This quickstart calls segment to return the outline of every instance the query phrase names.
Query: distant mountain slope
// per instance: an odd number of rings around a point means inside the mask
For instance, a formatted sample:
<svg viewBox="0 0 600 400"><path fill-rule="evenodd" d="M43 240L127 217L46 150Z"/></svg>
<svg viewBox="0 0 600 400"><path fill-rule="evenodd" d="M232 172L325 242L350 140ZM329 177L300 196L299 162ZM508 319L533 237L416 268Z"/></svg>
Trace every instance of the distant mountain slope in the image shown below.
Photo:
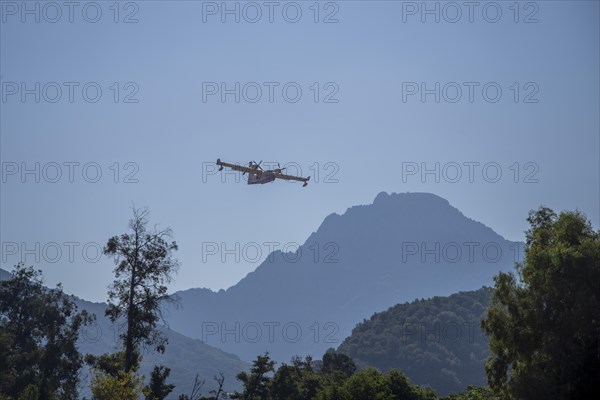
<svg viewBox="0 0 600 400"><path fill-rule="evenodd" d="M13 275L9 272L1 268L0 269L0 281L8 280L13 278Z"/></svg>
<svg viewBox="0 0 600 400"><path fill-rule="evenodd" d="M225 387L229 392L241 388L235 377L239 372L249 369L249 364L241 360L237 356L208 345L197 339L193 339L167 328L162 328L169 341L164 354L159 354L151 349L144 351L140 371L148 379L154 365L164 365L172 369L169 382L176 385L176 389L168 399L176 399L179 394L190 392L196 374L206 381L202 392L207 395L209 390L215 388L214 376L221 372L225 374ZM119 327L108 320L104 315L105 303L94 303L75 298L76 303L79 309L95 313L97 319L95 324L86 328L83 332L79 345L80 352L93 354L97 355L115 351L120 344L118 337ZM83 378L87 375L85 370L81 377Z"/></svg>
<svg viewBox="0 0 600 400"><path fill-rule="evenodd" d="M491 289L485 287L476 291L462 292L446 297L436 297L393 306L386 311L377 313L354 328L351 335L343 341L337 350L352 357L362 366L373 366L385 371L392 368L401 369L415 384L432 386L441 395L461 391L469 384L483 387L486 383L484 369L485 359L490 355L487 340L482 333L479 324L489 304L491 296Z"/></svg>
<svg viewBox="0 0 600 400"><path fill-rule="evenodd" d="M235 377L239 372L249 369L249 364L239 359L239 357L208 345L197 339L193 339L169 329L162 328L169 341L164 354L158 354L153 351L144 351L140 371L148 380L153 366L161 364L171 368L169 382L176 385L176 389L168 399L176 399L180 393L189 393L197 373L207 381L201 393L208 394L209 390L215 388L214 376L221 372L225 374L225 387L229 392L241 388ZM92 354L97 355L113 352L118 349L120 342L118 338L120 328L104 316L105 303L95 303L72 297L77 306L79 311L85 310L96 315L96 322L82 330L78 344L79 351L83 354ZM85 367L81 372L81 394L89 396L89 371ZM13 275L0 268L0 280L10 279Z"/></svg>
<svg viewBox="0 0 600 400"><path fill-rule="evenodd" d="M172 328L189 336L200 338L209 344L234 353L248 361L267 349L277 361L287 361L295 354L311 354L318 357L328 348L337 346L358 322L376 312L399 302L475 289L492 284L492 277L500 271L511 270L521 244L508 241L483 224L469 219L445 200L433 194L422 193L380 194L372 204L352 207L342 215L330 214L296 253L274 252L254 271L228 290L216 292L205 289L191 289L179 293L183 307L172 311L169 320Z"/></svg>

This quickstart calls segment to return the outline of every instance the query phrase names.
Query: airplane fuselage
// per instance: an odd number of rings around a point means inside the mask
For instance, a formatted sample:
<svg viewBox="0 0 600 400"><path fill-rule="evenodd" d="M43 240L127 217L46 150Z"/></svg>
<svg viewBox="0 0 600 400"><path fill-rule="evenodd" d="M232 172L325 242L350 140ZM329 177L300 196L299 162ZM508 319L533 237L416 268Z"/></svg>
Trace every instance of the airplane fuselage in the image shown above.
<svg viewBox="0 0 600 400"><path fill-rule="evenodd" d="M269 171L267 171L260 175L256 174L248 174L248 178L247 182L249 185L254 184L263 184L273 182L276 178L274 173Z"/></svg>

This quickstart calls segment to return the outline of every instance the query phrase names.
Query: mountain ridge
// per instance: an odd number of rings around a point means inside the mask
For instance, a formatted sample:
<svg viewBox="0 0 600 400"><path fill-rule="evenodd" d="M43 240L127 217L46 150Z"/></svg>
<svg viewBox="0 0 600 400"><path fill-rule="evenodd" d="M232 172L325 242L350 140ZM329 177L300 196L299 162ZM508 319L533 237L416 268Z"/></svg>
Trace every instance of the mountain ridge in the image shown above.
<svg viewBox="0 0 600 400"><path fill-rule="evenodd" d="M237 373L249 369L250 365L235 355L209 345L198 339L190 338L165 326L159 326L158 329L167 336L169 342L164 353L160 354L152 350L145 350L141 353L143 357L140 366L140 373L145 376L147 383L154 365L164 365L172 369L168 382L176 385L175 393L168 396L167 400L175 400L179 394L188 392L193 384L197 373L207 382L203 388L203 394L216 387L212 377L223 371L225 377L225 388L229 391L237 390L241 388L240 382L236 380ZM118 336L122 325L112 323L104 314L107 304L103 302L93 302L71 295L67 295L77 306L78 311L85 311L96 316L96 320L90 325L82 328L77 345L80 353L98 355L115 352L121 348L121 342ZM89 387L91 376L89 369L84 365L80 373L80 387L82 396L90 396ZM12 275L9 271L0 268L0 281L11 279Z"/></svg>
<svg viewBox="0 0 600 400"><path fill-rule="evenodd" d="M500 271L511 270L516 256L511 250L523 248L519 242L508 241L484 224L467 217L445 199L431 193L392 193L380 192L370 204L349 207L343 214L331 213L295 252L274 251L254 270L228 289L215 292L205 288L190 289L176 293L181 297L183 308L171 311L169 321L175 329L191 337L198 337L210 344L234 353L248 362L268 349L276 360L286 362L294 355L311 354L318 358L326 348L336 344L323 339L332 338L338 341L349 335L356 324L376 311L406 300L451 294L463 290L473 290L492 283L492 277ZM278 329L289 329L288 333L270 331L272 324ZM292 331L301 332L297 341Z"/></svg>
<svg viewBox="0 0 600 400"><path fill-rule="evenodd" d="M329 224L334 223L339 219L349 214L352 215L362 208L374 205L388 204L393 201L401 200L406 197L421 197L425 199L433 200L441 205L448 207L456 212L459 216L464 218L470 222L480 225L482 228L504 240L510 241L497 233L489 226L479 221L468 217L457 208L451 205L448 200L432 193L424 192L404 192L400 193L396 192L389 193L382 191L376 195L372 203L350 206L341 214L334 212L327 215L317 229L310 234L301 246L305 246L312 238L320 232L323 227ZM239 284L247 277L252 275L259 268L265 263L263 262L254 270L250 272L236 283L224 289L214 290L210 288L202 287L192 287L175 292L178 293L185 293L191 291L204 291L216 294L227 292L231 289ZM279 250L275 250L272 254L283 253ZM266 257L267 260L271 254ZM515 243L523 243L521 242L512 242Z"/></svg>

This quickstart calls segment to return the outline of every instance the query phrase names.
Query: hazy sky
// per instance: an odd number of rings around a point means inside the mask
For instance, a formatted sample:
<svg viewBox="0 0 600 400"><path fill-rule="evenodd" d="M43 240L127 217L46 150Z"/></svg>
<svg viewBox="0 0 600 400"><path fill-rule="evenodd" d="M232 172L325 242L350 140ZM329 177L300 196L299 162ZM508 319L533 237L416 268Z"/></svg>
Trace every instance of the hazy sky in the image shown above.
<svg viewBox="0 0 600 400"><path fill-rule="evenodd" d="M112 275L112 259L96 259L95 252L109 236L125 232L132 205L150 207L152 223L173 228L182 268L172 288L208 287L216 290L233 285L267 256L266 242L302 243L327 215L358 204L369 204L379 192L432 192L443 197L469 217L481 221L508 239L523 240L528 210L543 204L558 210L580 208L598 228L600 215L599 148L599 7L596 1L505 2L426 2L381 1L295 2L230 2L172 1L100 2L3 2L0 43L2 96L0 113L2 174L1 209L2 267L9 269L24 256L26 264L42 268L50 285L62 281L66 291L93 300L104 300ZM233 174L215 175L213 163L219 157L225 161L245 163L251 160L289 164L288 172L312 176L309 187L283 182L250 187ZM221 250L237 248L248 250L239 261ZM206 251L214 242L220 250L215 256ZM435 171L422 176L422 169Z"/></svg>

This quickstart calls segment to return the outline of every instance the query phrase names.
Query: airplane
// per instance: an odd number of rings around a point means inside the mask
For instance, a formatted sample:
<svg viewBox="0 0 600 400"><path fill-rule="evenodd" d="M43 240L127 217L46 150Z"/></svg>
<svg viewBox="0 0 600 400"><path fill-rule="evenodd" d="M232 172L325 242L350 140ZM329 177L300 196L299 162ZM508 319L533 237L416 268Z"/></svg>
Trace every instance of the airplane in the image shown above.
<svg viewBox="0 0 600 400"><path fill-rule="evenodd" d="M270 170L263 170L261 166L262 160L258 163L250 161L247 167L239 165L223 162L219 159L217 159L216 163L219 167L219 171L223 170L224 166L233 170L242 172L242 175L248 173L248 177L247 184L263 184L272 182L276 179L281 179L291 181L298 181L303 182L303 187L307 186L310 179L310 176L306 178L283 174L282 172L286 168L281 168L278 163L278 168Z"/></svg>

